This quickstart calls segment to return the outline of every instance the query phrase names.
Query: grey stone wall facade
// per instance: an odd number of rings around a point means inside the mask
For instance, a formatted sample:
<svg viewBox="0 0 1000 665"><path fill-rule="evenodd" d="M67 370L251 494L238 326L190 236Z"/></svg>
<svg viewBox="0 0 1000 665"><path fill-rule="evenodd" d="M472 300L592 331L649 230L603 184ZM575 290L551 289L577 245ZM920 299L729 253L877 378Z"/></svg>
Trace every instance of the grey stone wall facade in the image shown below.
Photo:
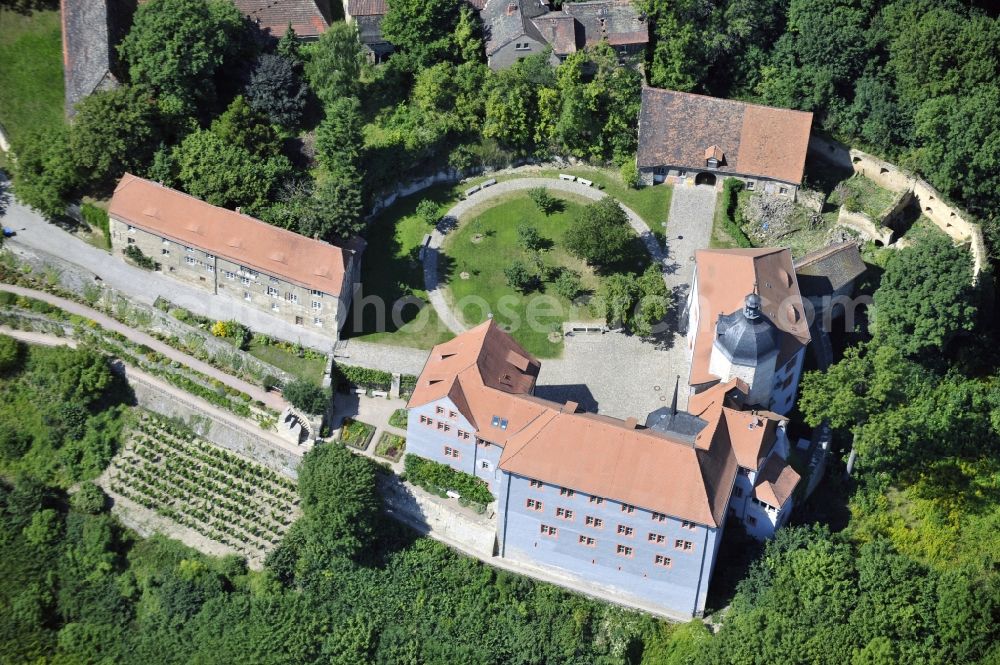
<svg viewBox="0 0 1000 665"><path fill-rule="evenodd" d="M336 340L347 315L353 283L357 280L360 262L357 256L347 255L347 276L339 293L326 293L306 288L277 276L249 268L196 247L185 246L111 216L110 223L113 252L121 257L128 246L134 246L157 264L157 270L177 280L212 293L240 300L289 323L310 328Z"/></svg>
<svg viewBox="0 0 1000 665"><path fill-rule="evenodd" d="M798 190L798 186L794 184L758 176L750 176L734 173L728 173L713 171L709 169L692 169L664 165L656 167L640 167L640 180L647 186L665 182L673 185L690 184L695 184L699 175L706 173L715 177L715 186L720 189L724 180L729 177L740 179L745 183L748 190L762 192L773 195L787 197L795 200Z"/></svg>

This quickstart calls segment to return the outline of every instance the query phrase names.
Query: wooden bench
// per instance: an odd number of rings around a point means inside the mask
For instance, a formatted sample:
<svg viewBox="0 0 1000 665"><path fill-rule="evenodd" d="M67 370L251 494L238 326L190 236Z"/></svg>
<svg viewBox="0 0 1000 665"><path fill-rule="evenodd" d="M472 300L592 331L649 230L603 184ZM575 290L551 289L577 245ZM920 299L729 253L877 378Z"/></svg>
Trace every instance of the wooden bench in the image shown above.
<svg viewBox="0 0 1000 665"><path fill-rule="evenodd" d="M571 182L576 180L576 176L568 174L559 174L559 178L562 180L569 181Z"/></svg>

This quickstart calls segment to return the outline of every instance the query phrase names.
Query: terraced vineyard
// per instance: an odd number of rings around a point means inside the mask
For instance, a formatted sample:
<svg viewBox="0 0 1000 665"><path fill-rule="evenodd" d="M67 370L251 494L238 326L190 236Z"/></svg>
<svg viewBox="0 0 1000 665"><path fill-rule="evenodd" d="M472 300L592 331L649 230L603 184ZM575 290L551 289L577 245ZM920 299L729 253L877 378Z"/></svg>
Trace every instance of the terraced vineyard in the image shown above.
<svg viewBox="0 0 1000 665"><path fill-rule="evenodd" d="M142 410L120 453L114 458L107 474L107 489L159 515L252 558L259 558L279 542L297 515L298 496L295 483L268 468L221 449L151 413Z"/></svg>

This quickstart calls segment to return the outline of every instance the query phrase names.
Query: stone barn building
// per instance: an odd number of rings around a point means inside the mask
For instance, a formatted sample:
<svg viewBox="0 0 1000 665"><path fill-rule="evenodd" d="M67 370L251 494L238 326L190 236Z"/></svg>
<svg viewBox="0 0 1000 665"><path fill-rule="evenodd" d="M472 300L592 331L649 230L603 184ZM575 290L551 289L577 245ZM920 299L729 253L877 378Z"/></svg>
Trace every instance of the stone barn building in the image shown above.
<svg viewBox="0 0 1000 665"><path fill-rule="evenodd" d="M74 115L76 103L92 93L117 87L122 79L123 66L118 57L117 46L128 32L136 6L135 0L61 0L62 37L65 95L65 111L68 116Z"/></svg>
<svg viewBox="0 0 1000 665"><path fill-rule="evenodd" d="M240 213L214 206L181 192L127 173L117 186L109 208L113 252L122 256L128 247L135 247L155 263L155 269L163 274L212 294L226 297L294 325L303 326L337 339L347 316L354 284L359 280L362 243L359 239L353 248L342 248L279 228ZM252 328L252 321L241 321Z"/></svg>
<svg viewBox="0 0 1000 665"><path fill-rule="evenodd" d="M750 190L794 198L802 181L812 122L812 113L764 106L688 93L646 87L642 90L637 163L643 182L648 185L664 182L701 184L719 186L725 177L741 178Z"/></svg>
<svg viewBox="0 0 1000 665"><path fill-rule="evenodd" d="M290 25L299 40L305 42L316 41L329 27L331 16L329 0L283 0L279 2L274 0L235 0L236 7L262 31L275 38L282 38Z"/></svg>

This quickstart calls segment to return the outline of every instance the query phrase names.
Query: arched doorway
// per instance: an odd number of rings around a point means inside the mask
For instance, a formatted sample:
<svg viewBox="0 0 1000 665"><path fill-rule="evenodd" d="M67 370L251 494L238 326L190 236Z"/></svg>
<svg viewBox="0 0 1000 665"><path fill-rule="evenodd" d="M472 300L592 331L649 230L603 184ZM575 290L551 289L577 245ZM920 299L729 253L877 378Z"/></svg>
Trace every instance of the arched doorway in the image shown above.
<svg viewBox="0 0 1000 665"><path fill-rule="evenodd" d="M701 185L716 186L716 178L715 174L707 172L702 172L697 174L695 181L695 185Z"/></svg>

